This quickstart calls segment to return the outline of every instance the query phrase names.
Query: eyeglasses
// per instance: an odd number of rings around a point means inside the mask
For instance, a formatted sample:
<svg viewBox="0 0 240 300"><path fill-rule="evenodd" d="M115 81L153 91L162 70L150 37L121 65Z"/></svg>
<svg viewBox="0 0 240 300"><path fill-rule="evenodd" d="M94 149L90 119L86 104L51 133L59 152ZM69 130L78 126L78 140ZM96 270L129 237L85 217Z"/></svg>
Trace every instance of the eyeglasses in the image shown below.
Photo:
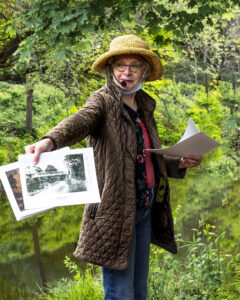
<svg viewBox="0 0 240 300"><path fill-rule="evenodd" d="M121 63L113 63L113 66L120 72L124 72L128 66L130 70L131 71L135 73L137 73L141 69L143 65L141 64L134 64L130 65Z"/></svg>

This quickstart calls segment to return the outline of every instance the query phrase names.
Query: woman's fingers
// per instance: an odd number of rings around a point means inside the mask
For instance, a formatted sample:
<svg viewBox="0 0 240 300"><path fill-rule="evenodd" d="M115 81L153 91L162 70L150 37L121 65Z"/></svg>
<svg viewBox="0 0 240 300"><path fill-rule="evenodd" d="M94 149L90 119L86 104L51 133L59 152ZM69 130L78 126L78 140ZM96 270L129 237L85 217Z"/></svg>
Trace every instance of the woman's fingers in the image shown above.
<svg viewBox="0 0 240 300"><path fill-rule="evenodd" d="M48 152L54 149L54 145L51 139L50 138L46 138L46 139L41 140L38 142L34 144L26 146L25 148L25 152L28 154L34 154L33 159L33 163L36 164L38 163L40 155L44 152Z"/></svg>
<svg viewBox="0 0 240 300"><path fill-rule="evenodd" d="M200 164L202 160L202 156L194 155L190 155L189 154L188 159L192 159L194 161L200 162Z"/></svg>
<svg viewBox="0 0 240 300"><path fill-rule="evenodd" d="M193 155L189 155L189 157L183 157L180 159L179 168L192 168L196 167L200 165L202 160L202 156Z"/></svg>
<svg viewBox="0 0 240 300"><path fill-rule="evenodd" d="M27 154L31 154L35 152L35 144L31 144L33 145L28 145L25 147L25 151Z"/></svg>
<svg viewBox="0 0 240 300"><path fill-rule="evenodd" d="M41 153L46 151L43 151L40 147L36 147L36 149L34 153L33 159L33 163L36 164L38 163L40 156Z"/></svg>

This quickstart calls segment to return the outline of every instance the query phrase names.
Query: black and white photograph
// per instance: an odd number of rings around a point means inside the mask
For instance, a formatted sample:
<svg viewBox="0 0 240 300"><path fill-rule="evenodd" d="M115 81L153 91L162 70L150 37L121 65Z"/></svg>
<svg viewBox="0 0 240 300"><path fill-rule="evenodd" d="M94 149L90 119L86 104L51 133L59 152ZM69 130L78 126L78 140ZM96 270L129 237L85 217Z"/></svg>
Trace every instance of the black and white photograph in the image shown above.
<svg viewBox="0 0 240 300"><path fill-rule="evenodd" d="M47 210L50 208L44 209L26 209L24 205L24 201L22 191L21 183L20 178L19 165L18 161L10 164L2 166L0 169L0 175L3 186L16 219L18 221L37 214Z"/></svg>
<svg viewBox="0 0 240 300"><path fill-rule="evenodd" d="M91 148L87 148L83 149L69 150L65 152L57 150L52 152L42 154L38 164L34 165L32 162L32 154L23 155L19 155L20 171L25 206L30 209L45 207L51 205L58 206L80 204L100 201L97 184L93 154Z"/></svg>

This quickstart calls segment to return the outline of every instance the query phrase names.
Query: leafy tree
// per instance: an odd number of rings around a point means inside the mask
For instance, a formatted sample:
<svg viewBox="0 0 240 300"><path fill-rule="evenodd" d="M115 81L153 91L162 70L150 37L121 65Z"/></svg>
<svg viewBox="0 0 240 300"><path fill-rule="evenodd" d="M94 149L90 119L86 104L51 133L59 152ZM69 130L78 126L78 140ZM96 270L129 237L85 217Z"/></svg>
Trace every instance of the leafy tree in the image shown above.
<svg viewBox="0 0 240 300"><path fill-rule="evenodd" d="M239 22L240 12L238 7L236 9L221 16L215 16L211 18L214 26L210 26L204 22L204 30L201 32L193 34L187 31L185 33L185 38L182 38L179 46L174 53L173 58L167 59L168 63L165 67L165 76L175 79L177 82L182 81L188 83L205 84L206 91L215 85L218 85L221 80L228 81L232 81L232 86L235 91L240 82L240 68L239 53L240 49L239 38L240 33L239 28Z"/></svg>
<svg viewBox="0 0 240 300"><path fill-rule="evenodd" d="M19 18L21 15L29 9L30 0L21 0L17 1L11 0L7 0L5 1L1 1L0 6L0 12L1 10L0 19L0 80L10 81L17 82L25 82L25 76L24 76L27 72L25 66L23 66L17 70L14 67L17 61L17 57L13 55L18 48L21 42L34 32L30 31L27 31Z"/></svg>
<svg viewBox="0 0 240 300"><path fill-rule="evenodd" d="M172 32L177 36L184 36L186 31L190 33L200 32L204 29L203 21L210 25L213 25L212 16L221 14L232 8L234 4L238 5L238 0L226 1L215 0L207 2L203 0L183 0L180 2L177 0L166 1L166 0L145 1L135 0L123 0L119 1L115 0L108 1L104 0L78 1L65 0L27 1L17 1L17 4L24 8L25 12L18 17L16 25L22 24L24 28L21 28L23 38L20 45L21 51L20 50L21 59L30 59L35 53L39 45L46 46L46 37L48 41L47 45L49 49L56 49L55 55L59 58L71 57L72 53L71 47L73 46L80 51L91 45L91 37L93 33L100 33L112 29L124 30L124 21L131 22L131 28L135 28L139 32L146 28L150 34L154 35L155 42L162 42L166 39L165 32ZM16 28L12 24L11 29L13 33ZM15 0L10 3L16 4Z"/></svg>
<svg viewBox="0 0 240 300"><path fill-rule="evenodd" d="M239 71L239 64L240 62L238 54L240 50L239 38L240 34L238 22L240 15L240 10L226 14L221 18L212 18L214 26L212 27L206 24L204 27L204 31L195 35L187 34L188 39L184 41L184 48L187 54L194 58L194 65L195 83L198 83L198 73L202 73L204 76L205 88L208 89L207 83L209 75L212 79L214 84L218 84L219 80L233 80L229 76Z"/></svg>

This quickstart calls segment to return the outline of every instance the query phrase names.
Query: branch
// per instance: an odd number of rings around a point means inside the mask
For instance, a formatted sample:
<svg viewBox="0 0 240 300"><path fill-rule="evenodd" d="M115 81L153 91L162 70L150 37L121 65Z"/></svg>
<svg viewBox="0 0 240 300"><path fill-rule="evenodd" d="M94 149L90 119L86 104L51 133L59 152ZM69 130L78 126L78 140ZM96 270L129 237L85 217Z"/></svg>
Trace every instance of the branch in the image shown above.
<svg viewBox="0 0 240 300"><path fill-rule="evenodd" d="M2 3L4 5L12 12L14 13L14 8L12 6L8 5L9 4L5 1L6 2Z"/></svg>
<svg viewBox="0 0 240 300"><path fill-rule="evenodd" d="M1 12L0 11L0 16L7 21L10 20Z"/></svg>
<svg viewBox="0 0 240 300"><path fill-rule="evenodd" d="M159 96L158 95L158 99L161 100L162 100L163 103L168 116L168 120L170 123L171 119L167 106L167 101L163 98Z"/></svg>
<svg viewBox="0 0 240 300"><path fill-rule="evenodd" d="M9 42L7 42L2 50L1 49L0 56L0 68L3 68L7 62L8 60L17 49L19 45L22 41L23 40L32 34L34 32L29 31L22 35L18 35L15 37L9 40Z"/></svg>
<svg viewBox="0 0 240 300"><path fill-rule="evenodd" d="M186 111L184 106L174 95L170 93L165 91L162 91L160 92L166 94L170 96L174 99L174 102L179 104L179 105L183 110L186 115ZM166 101L165 99L166 103L170 103L170 101Z"/></svg>
<svg viewBox="0 0 240 300"><path fill-rule="evenodd" d="M0 74L0 81L3 81L13 83L25 84L26 82L26 75L35 72L36 70L35 66L30 66L23 71L20 72L22 73L16 73Z"/></svg>
<svg viewBox="0 0 240 300"><path fill-rule="evenodd" d="M1 75L0 73L0 81L15 83L20 83L18 84L25 83L25 78L24 74L3 74Z"/></svg>
<svg viewBox="0 0 240 300"><path fill-rule="evenodd" d="M0 39L0 42L3 42L9 40L9 36L3 39Z"/></svg>

